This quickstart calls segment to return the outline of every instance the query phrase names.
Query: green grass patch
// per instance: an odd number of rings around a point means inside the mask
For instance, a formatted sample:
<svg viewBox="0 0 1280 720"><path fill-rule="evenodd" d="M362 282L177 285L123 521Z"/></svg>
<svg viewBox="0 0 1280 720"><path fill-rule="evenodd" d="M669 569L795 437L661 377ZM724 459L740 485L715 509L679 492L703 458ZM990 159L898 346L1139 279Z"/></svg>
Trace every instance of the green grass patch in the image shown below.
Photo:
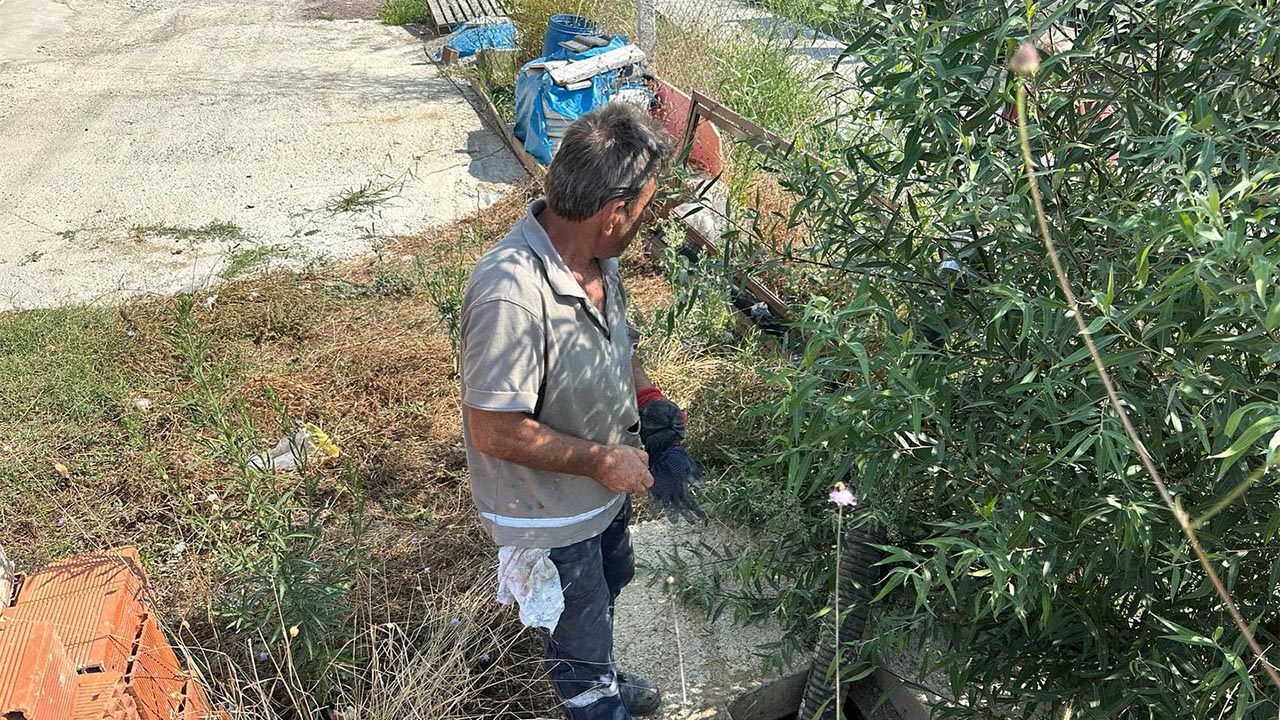
<svg viewBox="0 0 1280 720"><path fill-rule="evenodd" d="M430 13L425 0L388 0L378 10L380 20L387 25L399 25L422 24L430 21Z"/></svg>
<svg viewBox="0 0 1280 720"><path fill-rule="evenodd" d="M373 178L355 188L346 189L332 196L325 204L323 209L332 214L360 212L378 207L398 196L403 186L403 179Z"/></svg>
<svg viewBox="0 0 1280 720"><path fill-rule="evenodd" d="M122 400L136 376L123 360L132 341L118 312L100 308L60 308L16 313L0 317L0 398L0 424L7 440L27 440L44 445L93 435L99 424L120 417Z"/></svg>
<svg viewBox="0 0 1280 720"><path fill-rule="evenodd" d="M271 261L287 256L287 250L284 246L276 245L261 245L236 251L229 258L221 273L222 278L231 280L243 278L267 268Z"/></svg>
<svg viewBox="0 0 1280 720"><path fill-rule="evenodd" d="M150 237L166 237L178 240L184 240L193 242L215 240L239 240L245 237L243 230L233 222L223 221L213 221L202 226L194 227L178 226L158 223L154 224L136 225L131 228L130 235L135 241L141 242Z"/></svg>

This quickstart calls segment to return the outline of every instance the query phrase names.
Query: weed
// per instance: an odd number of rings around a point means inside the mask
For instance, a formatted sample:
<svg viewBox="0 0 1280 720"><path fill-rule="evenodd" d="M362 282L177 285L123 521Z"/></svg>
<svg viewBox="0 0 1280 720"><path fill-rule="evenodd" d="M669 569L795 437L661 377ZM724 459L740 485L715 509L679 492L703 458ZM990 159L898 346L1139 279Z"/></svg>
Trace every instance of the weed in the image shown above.
<svg viewBox="0 0 1280 720"><path fill-rule="evenodd" d="M328 706L362 706L361 718L434 717L431 707L453 717L550 716L553 701L542 683L536 636L521 632L515 613L490 602L491 548L470 504L460 443L459 408L450 347L437 309L413 297L366 292L379 266L371 262L298 274L280 270L221 285L216 304L189 297L140 300L118 309L72 308L0 314L0 524L9 530L4 547L22 567L38 566L60 555L121 543L138 544L154 580L157 608L227 698L244 699L247 717L277 717L284 706L299 718L323 717L315 687L328 686ZM463 267L523 210L522 196L486 210L487 223L470 219L415 238L396 238L388 252L420 256L414 283L424 283L428 267ZM296 417L322 425L342 447L346 465L307 468L297 475L267 475L246 467L245 459L273 444ZM323 289L343 276L362 292L338 299ZM392 636L384 624L395 623L405 634Z"/></svg>
<svg viewBox="0 0 1280 720"><path fill-rule="evenodd" d="M378 14L382 23L388 25L401 25L422 24L428 22L431 18L429 9L426 0L388 0L378 8Z"/></svg>
<svg viewBox="0 0 1280 720"><path fill-rule="evenodd" d="M199 227L190 227L159 224L135 225L130 230L130 237L136 242L142 242L151 237L165 237L193 242L204 241L229 241L243 239L245 235L242 229L231 221L213 221Z"/></svg>
<svg viewBox="0 0 1280 720"><path fill-rule="evenodd" d="M435 266L424 278L423 291L431 305L436 309L441 323L449 339L453 356L457 358L460 342L460 330L462 303L467 283L470 277L471 269L466 263L461 245L452 262Z"/></svg>
<svg viewBox="0 0 1280 720"><path fill-rule="evenodd" d="M794 50L795 40L782 35L761 37L752 35L736 37L725 44L718 56L713 78L715 93L722 102L746 117L785 136L801 134L824 117L823 93L815 67L796 57Z"/></svg>
<svg viewBox="0 0 1280 720"><path fill-rule="evenodd" d="M423 281L425 269L421 261L416 258L409 264L394 264L383 262L378 264L373 281L365 289L365 293L379 297L407 297L413 295L417 292Z"/></svg>
<svg viewBox="0 0 1280 720"><path fill-rule="evenodd" d="M503 122L511 123L515 122L515 80L518 69L515 60L517 55L512 51L499 51L492 49L483 49L478 53L475 71L481 81L480 86Z"/></svg>
<svg viewBox="0 0 1280 720"><path fill-rule="evenodd" d="M229 280L239 279L264 269L274 260L281 258L285 255L286 247L278 245L259 245L238 250L232 254L228 258L220 273L223 278Z"/></svg>
<svg viewBox="0 0 1280 720"><path fill-rule="evenodd" d="M0 427L4 428L0 442L33 441L37 454L54 449L50 443L79 439L92 442L99 425L120 416L118 401L136 377L124 359L130 341L118 316L108 309L70 307L0 315L0 399Z"/></svg>
<svg viewBox="0 0 1280 720"><path fill-rule="evenodd" d="M404 179L380 178L372 178L358 187L341 191L326 202L322 208L332 214L361 212L375 208L388 202L399 195L403 187Z"/></svg>
<svg viewBox="0 0 1280 720"><path fill-rule="evenodd" d="M333 661L336 635L344 627L346 612L345 594L360 551L361 505L357 502L349 514L349 537L335 546L325 541L325 525L333 509L330 503L318 499L318 480L304 455L299 455L301 487L286 489L277 484L272 473L252 467L248 458L263 444L244 400L235 390L231 380L233 370L212 353L209 336L200 330L191 295L178 300L169 343L190 382L184 397L212 455L234 469L221 496L210 501L212 512L192 507L192 520L203 529L221 576L237 579L214 607L232 631L256 634L269 647L287 646L293 672L304 685L325 688L325 669ZM295 425L273 392L269 395L279 420L278 431L292 436Z"/></svg>

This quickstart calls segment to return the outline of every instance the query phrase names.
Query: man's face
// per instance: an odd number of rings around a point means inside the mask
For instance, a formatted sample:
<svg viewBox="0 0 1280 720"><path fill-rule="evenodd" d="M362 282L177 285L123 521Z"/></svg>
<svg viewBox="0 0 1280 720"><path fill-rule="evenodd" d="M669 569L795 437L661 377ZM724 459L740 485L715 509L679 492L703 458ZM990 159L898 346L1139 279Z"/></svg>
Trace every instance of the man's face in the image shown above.
<svg viewBox="0 0 1280 720"><path fill-rule="evenodd" d="M636 236L643 224L645 213L649 204L657 193L657 179L651 179L644 187L631 208L629 210L625 203L621 204L612 212L601 239L601 253L598 257L602 259L620 256Z"/></svg>

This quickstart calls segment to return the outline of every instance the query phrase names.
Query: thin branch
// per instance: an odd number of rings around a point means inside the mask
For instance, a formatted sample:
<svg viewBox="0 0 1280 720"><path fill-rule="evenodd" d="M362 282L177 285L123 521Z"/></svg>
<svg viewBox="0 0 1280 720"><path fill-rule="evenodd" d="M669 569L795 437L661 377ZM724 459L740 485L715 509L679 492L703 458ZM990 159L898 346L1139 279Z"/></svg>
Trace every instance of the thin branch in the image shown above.
<svg viewBox="0 0 1280 720"><path fill-rule="evenodd" d="M1241 614L1235 602L1226 589L1200 542L1191 520L1172 496L1128 415L1089 331L1049 230L1038 185L1029 139L1026 108L1027 82L1019 83L1017 97L1018 127L1024 165L1034 201L1039 228L1056 277L1111 404L1119 418L1144 467L1157 489L1163 501L1175 518L1191 545L1199 561L1238 628L1274 685L1280 689L1280 674L1269 661ZM1038 65L1038 52L1031 45L1024 45L1019 54L1026 50L1037 54L1036 61L1019 68L1015 57L1015 70L1026 76L1033 76Z"/></svg>

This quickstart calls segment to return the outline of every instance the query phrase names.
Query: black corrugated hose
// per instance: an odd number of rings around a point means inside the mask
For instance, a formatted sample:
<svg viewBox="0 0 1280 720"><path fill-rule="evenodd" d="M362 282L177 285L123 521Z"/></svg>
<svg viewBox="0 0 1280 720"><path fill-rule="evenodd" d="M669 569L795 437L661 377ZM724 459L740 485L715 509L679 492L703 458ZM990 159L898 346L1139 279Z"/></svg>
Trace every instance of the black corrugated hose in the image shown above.
<svg viewBox="0 0 1280 720"><path fill-rule="evenodd" d="M875 583L879 580L879 569L874 566L883 556L873 545L886 542L883 526L871 519L857 526L845 525L842 539L839 586L837 590L841 619L833 612L827 614L810 669L797 717L801 720L836 720L834 696L836 679L832 671L835 657L835 623L839 620L842 645L861 638L868 616ZM858 659L846 651L841 662L842 674L848 674ZM842 692L845 717L860 717L848 710L853 706Z"/></svg>

